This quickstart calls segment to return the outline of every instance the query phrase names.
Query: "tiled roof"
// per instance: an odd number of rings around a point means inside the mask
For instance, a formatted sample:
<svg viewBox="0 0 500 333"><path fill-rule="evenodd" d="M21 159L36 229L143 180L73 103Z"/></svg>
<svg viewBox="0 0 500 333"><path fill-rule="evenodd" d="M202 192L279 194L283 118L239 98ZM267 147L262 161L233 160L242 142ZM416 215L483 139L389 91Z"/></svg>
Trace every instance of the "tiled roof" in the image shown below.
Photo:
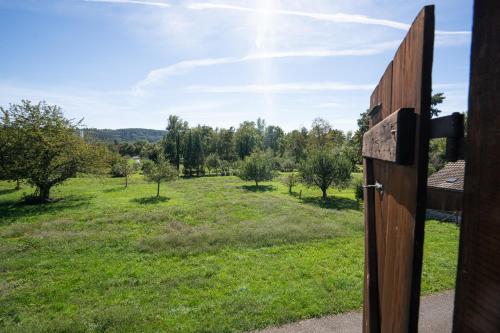
<svg viewBox="0 0 500 333"><path fill-rule="evenodd" d="M428 187L458 191L463 191L464 184L465 160L458 160L460 161L447 163L444 168L436 172L428 177L427 185Z"/></svg>

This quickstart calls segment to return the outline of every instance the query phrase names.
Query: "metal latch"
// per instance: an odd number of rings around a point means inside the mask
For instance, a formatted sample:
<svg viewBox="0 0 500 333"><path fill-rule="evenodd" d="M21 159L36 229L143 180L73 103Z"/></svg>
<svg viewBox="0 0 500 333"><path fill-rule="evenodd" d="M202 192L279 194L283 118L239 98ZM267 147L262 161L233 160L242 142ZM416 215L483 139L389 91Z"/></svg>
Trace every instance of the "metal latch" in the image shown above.
<svg viewBox="0 0 500 333"><path fill-rule="evenodd" d="M363 185L363 188L373 188L380 193L383 194L384 189L383 184L377 181L376 180L375 184Z"/></svg>

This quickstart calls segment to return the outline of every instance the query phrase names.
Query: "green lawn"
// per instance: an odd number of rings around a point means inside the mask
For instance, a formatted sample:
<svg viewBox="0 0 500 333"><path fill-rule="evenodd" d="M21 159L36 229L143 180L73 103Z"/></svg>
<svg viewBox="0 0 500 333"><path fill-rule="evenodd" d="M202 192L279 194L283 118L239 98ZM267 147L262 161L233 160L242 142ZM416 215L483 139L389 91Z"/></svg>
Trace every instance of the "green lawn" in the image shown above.
<svg viewBox="0 0 500 333"><path fill-rule="evenodd" d="M0 182L0 332L35 332L221 332L244 331L316 316L359 309L362 303L363 259L363 213L358 207L352 190L330 190L328 203L321 203L319 190L296 187L295 192L302 190L302 198L288 194L286 188L278 182L266 183L259 189L234 177L211 177L184 179L162 186L162 197L154 200L155 186L135 176L127 189L123 188L121 179L74 178L53 191L52 196L63 200L43 206L19 204L23 192L32 192L27 186L14 192L12 183ZM423 294L453 288L454 284L458 231L455 225L427 222L423 282Z"/></svg>

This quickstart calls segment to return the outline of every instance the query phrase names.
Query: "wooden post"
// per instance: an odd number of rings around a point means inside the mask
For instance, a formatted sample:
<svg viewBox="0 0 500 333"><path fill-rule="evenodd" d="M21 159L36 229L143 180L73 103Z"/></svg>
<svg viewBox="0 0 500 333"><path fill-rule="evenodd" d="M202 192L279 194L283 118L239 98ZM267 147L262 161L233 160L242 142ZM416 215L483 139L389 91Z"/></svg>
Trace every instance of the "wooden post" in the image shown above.
<svg viewBox="0 0 500 333"><path fill-rule="evenodd" d="M464 207L461 225L459 257L455 301L453 332L500 332L500 175L498 171L500 162L500 2L496 0L483 0L474 2L474 11L471 56L471 68L470 79L466 163L464 189Z"/></svg>

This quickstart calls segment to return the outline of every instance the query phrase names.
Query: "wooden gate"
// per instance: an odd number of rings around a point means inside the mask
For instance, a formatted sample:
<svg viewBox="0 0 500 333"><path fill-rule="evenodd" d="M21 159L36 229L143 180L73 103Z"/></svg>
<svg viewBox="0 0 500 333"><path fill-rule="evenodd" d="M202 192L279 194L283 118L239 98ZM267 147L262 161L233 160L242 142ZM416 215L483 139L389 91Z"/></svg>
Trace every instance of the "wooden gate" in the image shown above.
<svg viewBox="0 0 500 333"><path fill-rule="evenodd" d="M371 96L370 105L370 130L364 135L363 144L365 188L365 280L363 326L363 332L417 332L424 229L426 188L430 119L431 81L434 33L434 6L427 6L421 10Z"/></svg>

